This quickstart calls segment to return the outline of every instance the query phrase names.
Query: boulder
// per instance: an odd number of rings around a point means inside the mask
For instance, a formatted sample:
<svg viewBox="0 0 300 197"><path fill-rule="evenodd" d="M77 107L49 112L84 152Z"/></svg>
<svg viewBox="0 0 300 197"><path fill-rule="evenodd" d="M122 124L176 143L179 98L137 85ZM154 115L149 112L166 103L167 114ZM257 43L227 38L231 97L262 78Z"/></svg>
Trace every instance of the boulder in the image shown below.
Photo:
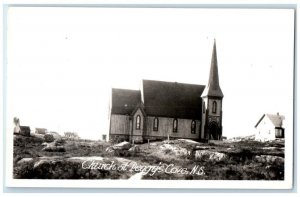
<svg viewBox="0 0 300 197"><path fill-rule="evenodd" d="M24 158L22 159L17 162L17 166L18 165L30 164L34 162L33 158Z"/></svg>
<svg viewBox="0 0 300 197"><path fill-rule="evenodd" d="M226 154L222 153L216 152L205 150L198 150L196 151L195 152L195 160L199 160L212 161L222 161L228 158Z"/></svg>
<svg viewBox="0 0 300 197"><path fill-rule="evenodd" d="M43 151L52 152L65 152L66 151L64 147L65 146L47 146L42 149Z"/></svg>
<svg viewBox="0 0 300 197"><path fill-rule="evenodd" d="M47 142L53 142L54 140L54 136L51 134L45 134L44 137L44 141Z"/></svg>
<svg viewBox="0 0 300 197"><path fill-rule="evenodd" d="M59 143L58 144L55 140L54 142L49 143L45 142L41 144L44 146L45 146L42 150L42 151L53 152L64 152L66 151L64 146Z"/></svg>
<svg viewBox="0 0 300 197"><path fill-rule="evenodd" d="M127 179L132 176L132 172L124 171L121 172L116 170L104 169L96 169L104 164L119 166L123 164L132 161L120 158L86 157L76 157L66 158L57 156L55 157L44 157L34 158L34 160L26 159L21 162L14 170L14 178L25 179ZM85 163L83 168L83 162ZM95 163L92 165L90 164Z"/></svg>
<svg viewBox="0 0 300 197"><path fill-rule="evenodd" d="M207 150L212 148L209 146L197 146L196 145L195 150Z"/></svg>
<svg viewBox="0 0 300 197"><path fill-rule="evenodd" d="M137 153L135 152L140 152L140 147L137 145L132 146L128 151L130 152Z"/></svg>
<svg viewBox="0 0 300 197"><path fill-rule="evenodd" d="M280 164L284 164L284 158L278 156L266 155L258 155L260 156L255 156L255 158L254 158L257 162L270 164L275 163Z"/></svg>
<svg viewBox="0 0 300 197"><path fill-rule="evenodd" d="M171 153L176 155L177 156L186 156L190 155L190 151L189 151L185 148L183 148L179 146L172 144L164 144L160 146L160 149L166 153L164 154L168 154Z"/></svg>
<svg viewBox="0 0 300 197"><path fill-rule="evenodd" d="M131 144L129 142L125 141L122 142L111 147L115 150L129 150L131 148Z"/></svg>
<svg viewBox="0 0 300 197"><path fill-rule="evenodd" d="M111 152L109 153L114 152L114 149L111 147L107 147L106 150L106 152Z"/></svg>
<svg viewBox="0 0 300 197"><path fill-rule="evenodd" d="M178 139L178 141L186 143L197 144L198 144L200 143L190 139Z"/></svg>
<svg viewBox="0 0 300 197"><path fill-rule="evenodd" d="M20 160L14 165L13 171L14 177L14 178L18 179L21 178L25 178L33 175L32 170L35 162L33 158L24 158Z"/></svg>
<svg viewBox="0 0 300 197"><path fill-rule="evenodd" d="M160 149L164 150L168 149L171 150L175 150L176 148L176 147L170 144L164 144L160 146Z"/></svg>
<svg viewBox="0 0 300 197"><path fill-rule="evenodd" d="M59 139L55 139L54 144L57 146L61 146L65 144L65 140L61 138L57 138Z"/></svg>

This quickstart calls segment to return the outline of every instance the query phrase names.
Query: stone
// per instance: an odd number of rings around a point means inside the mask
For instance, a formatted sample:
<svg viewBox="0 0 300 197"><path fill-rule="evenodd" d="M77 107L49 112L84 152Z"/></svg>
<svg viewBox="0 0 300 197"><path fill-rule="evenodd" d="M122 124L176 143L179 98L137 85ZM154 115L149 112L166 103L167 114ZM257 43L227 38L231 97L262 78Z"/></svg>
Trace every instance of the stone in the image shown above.
<svg viewBox="0 0 300 197"><path fill-rule="evenodd" d="M49 143L45 142L41 144L44 146L45 146L42 150L42 151L53 152L64 152L66 151L64 146L60 144L56 143L56 141Z"/></svg>
<svg viewBox="0 0 300 197"><path fill-rule="evenodd" d="M135 145L131 147L128 151L131 152L135 152L133 153L140 152L140 147L137 145Z"/></svg>
<svg viewBox="0 0 300 197"><path fill-rule="evenodd" d="M177 156L186 156L190 155L190 151L189 151L185 148L183 148L177 145L171 144L164 144L160 146L160 149L166 153L166 154L171 153L175 154Z"/></svg>
<svg viewBox="0 0 300 197"><path fill-rule="evenodd" d="M216 152L205 150L197 150L199 151L195 151L195 159L197 160L214 161L222 161L228 158L226 154L222 153Z"/></svg>
<svg viewBox="0 0 300 197"><path fill-rule="evenodd" d="M197 146L196 145L195 150L207 150L212 148L208 146L207 146Z"/></svg>
<svg viewBox="0 0 300 197"><path fill-rule="evenodd" d="M40 145L44 146L48 146L49 143L45 142L44 142Z"/></svg>
<svg viewBox="0 0 300 197"><path fill-rule="evenodd" d="M178 139L178 141L186 143L197 144L198 144L200 143L193 140L187 139Z"/></svg>
<svg viewBox="0 0 300 197"><path fill-rule="evenodd" d="M278 156L266 155L260 155L258 156L258 155L254 157L256 158L254 158L257 162L270 164L274 163L283 164L284 162L284 158Z"/></svg>
<svg viewBox="0 0 300 197"><path fill-rule="evenodd" d="M111 147L107 147L106 150L106 152L111 152L109 153L114 152L114 149Z"/></svg>
<svg viewBox="0 0 300 197"><path fill-rule="evenodd" d="M20 160L16 163L19 165L27 164L28 163L32 163L33 162L33 158L24 158Z"/></svg>
<svg viewBox="0 0 300 197"><path fill-rule="evenodd" d="M129 150L131 148L131 144L129 142L125 141L122 142L111 147L115 150Z"/></svg>
<svg viewBox="0 0 300 197"><path fill-rule="evenodd" d="M57 138L59 139L55 139L54 143L56 146L60 146L65 144L65 140L61 138Z"/></svg>
<svg viewBox="0 0 300 197"><path fill-rule="evenodd" d="M50 145L47 146L42 149L43 151L52 152L65 152L66 151L64 147L65 146L48 146Z"/></svg>

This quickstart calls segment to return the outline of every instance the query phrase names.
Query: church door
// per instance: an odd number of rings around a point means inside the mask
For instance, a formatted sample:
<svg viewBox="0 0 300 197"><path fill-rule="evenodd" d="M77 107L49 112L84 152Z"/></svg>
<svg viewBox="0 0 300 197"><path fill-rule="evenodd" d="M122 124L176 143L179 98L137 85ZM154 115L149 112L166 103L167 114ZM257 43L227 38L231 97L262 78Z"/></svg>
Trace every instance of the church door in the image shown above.
<svg viewBox="0 0 300 197"><path fill-rule="evenodd" d="M210 136L209 134L209 139L215 140L219 140L219 127L216 122L211 122L209 126L209 130Z"/></svg>

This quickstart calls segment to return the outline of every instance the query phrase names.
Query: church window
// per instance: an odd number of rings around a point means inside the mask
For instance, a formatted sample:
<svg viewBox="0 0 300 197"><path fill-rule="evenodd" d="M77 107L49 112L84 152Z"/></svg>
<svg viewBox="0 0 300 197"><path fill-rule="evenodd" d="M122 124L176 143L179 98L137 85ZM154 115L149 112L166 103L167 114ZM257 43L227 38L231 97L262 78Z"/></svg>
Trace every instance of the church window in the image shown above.
<svg viewBox="0 0 300 197"><path fill-rule="evenodd" d="M196 133L196 123L194 119L191 123L191 133L194 134Z"/></svg>
<svg viewBox="0 0 300 197"><path fill-rule="evenodd" d="M158 131L158 124L159 126L158 118L156 117L154 118L153 127L153 131Z"/></svg>
<svg viewBox="0 0 300 197"><path fill-rule="evenodd" d="M141 119L140 115L139 114L136 118L136 129L140 130L138 129L140 129Z"/></svg>
<svg viewBox="0 0 300 197"><path fill-rule="evenodd" d="M215 101L213 101L212 112L215 113L216 113L217 109L217 102Z"/></svg>
<svg viewBox="0 0 300 197"><path fill-rule="evenodd" d="M179 120L175 119L173 121L173 132L177 132L178 130L178 121Z"/></svg>

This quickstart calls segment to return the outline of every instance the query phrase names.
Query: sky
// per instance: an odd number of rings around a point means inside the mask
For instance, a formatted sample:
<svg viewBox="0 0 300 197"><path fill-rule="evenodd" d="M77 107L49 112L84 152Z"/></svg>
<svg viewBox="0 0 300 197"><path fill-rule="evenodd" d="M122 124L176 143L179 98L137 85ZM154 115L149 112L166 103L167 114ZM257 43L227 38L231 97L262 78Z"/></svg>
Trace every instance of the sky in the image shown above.
<svg viewBox="0 0 300 197"><path fill-rule="evenodd" d="M223 135L228 137L252 135L255 131L254 126L264 113L279 113L285 116L284 126L287 133L293 129L293 80L294 36L294 10L268 9L200 9L158 8L101 8L33 7L10 7L7 16L7 29L6 102L7 128L12 131L13 125L13 117L19 117L21 125L46 128L50 131L64 132L69 131L77 132L80 137L88 139L99 139L109 131L109 105L111 88L139 89L142 79L146 79L206 85L208 81L213 42L216 38L220 87L224 93L223 104Z"/></svg>

